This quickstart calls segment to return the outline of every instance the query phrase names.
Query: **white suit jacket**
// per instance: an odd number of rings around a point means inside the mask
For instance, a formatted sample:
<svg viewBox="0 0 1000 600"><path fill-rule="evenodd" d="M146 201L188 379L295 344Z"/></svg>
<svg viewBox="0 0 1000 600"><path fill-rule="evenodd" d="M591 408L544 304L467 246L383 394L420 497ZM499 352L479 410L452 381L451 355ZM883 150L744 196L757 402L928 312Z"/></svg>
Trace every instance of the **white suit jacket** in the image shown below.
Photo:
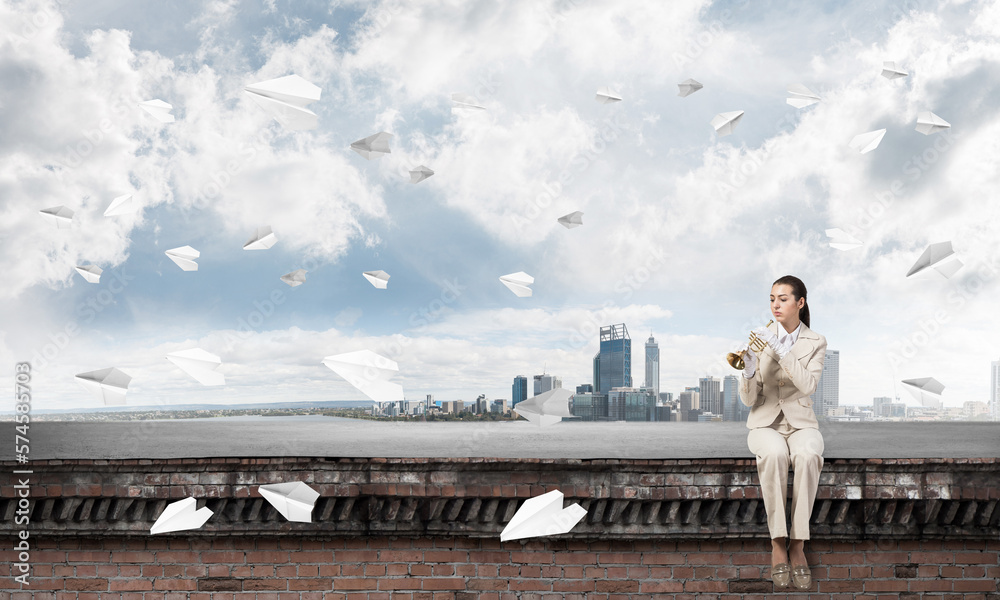
<svg viewBox="0 0 1000 600"><path fill-rule="evenodd" d="M824 365L827 342L825 337L813 331L803 323L797 339L783 359L779 359L777 354L767 345L758 355L758 366L753 378L749 379L740 376L739 394L742 402L751 408L746 426L751 429L769 426L782 411L791 426L797 428L818 428L818 423L812 407L811 395L815 392ZM777 333L780 323L774 323L769 329Z"/></svg>

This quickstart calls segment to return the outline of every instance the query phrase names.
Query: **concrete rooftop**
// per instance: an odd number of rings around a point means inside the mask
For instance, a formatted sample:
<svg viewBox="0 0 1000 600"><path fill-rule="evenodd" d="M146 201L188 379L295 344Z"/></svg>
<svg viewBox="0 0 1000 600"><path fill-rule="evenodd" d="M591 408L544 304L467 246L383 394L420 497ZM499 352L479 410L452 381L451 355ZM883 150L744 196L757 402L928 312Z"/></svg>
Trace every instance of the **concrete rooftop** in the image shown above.
<svg viewBox="0 0 1000 600"><path fill-rule="evenodd" d="M222 419L194 419L170 421L100 422L32 422L30 459L154 459L214 457L400 457L599 458L645 459L652 458L753 458L746 445L747 429L744 423L599 423L565 422L541 429L527 422L386 422L316 417L276 417L256 420ZM952 423L898 422L821 423L825 444L824 458L965 458L1000 457L1000 423L956 422ZM2 444L0 460L13 460L13 444Z"/></svg>

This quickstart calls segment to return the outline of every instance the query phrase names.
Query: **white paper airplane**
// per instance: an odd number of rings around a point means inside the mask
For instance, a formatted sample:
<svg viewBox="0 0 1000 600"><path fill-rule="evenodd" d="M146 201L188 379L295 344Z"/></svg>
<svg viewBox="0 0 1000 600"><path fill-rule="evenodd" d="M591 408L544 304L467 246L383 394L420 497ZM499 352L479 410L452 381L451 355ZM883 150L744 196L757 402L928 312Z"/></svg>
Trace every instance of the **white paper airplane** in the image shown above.
<svg viewBox="0 0 1000 600"><path fill-rule="evenodd" d="M270 226L265 226L257 228L248 241L243 246L243 250L258 250L269 249L278 241Z"/></svg>
<svg viewBox="0 0 1000 600"><path fill-rule="evenodd" d="M133 213L137 211L138 207L137 203L134 202L131 194L126 194L121 196L114 198L103 214L105 217L120 216Z"/></svg>
<svg viewBox="0 0 1000 600"><path fill-rule="evenodd" d="M169 353L165 357L176 366L205 386L225 385L225 375L216 371L221 365L221 359L217 356L199 348L185 350Z"/></svg>
<svg viewBox="0 0 1000 600"><path fill-rule="evenodd" d="M306 282L306 276L307 271L303 269L298 269L280 277L280 279L291 287L295 287Z"/></svg>
<svg viewBox="0 0 1000 600"><path fill-rule="evenodd" d="M77 374L75 377L78 382L106 405L126 405L126 394L128 385L132 377L118 369L113 367Z"/></svg>
<svg viewBox="0 0 1000 600"><path fill-rule="evenodd" d="M84 265L75 267L76 271L90 283L99 283L103 270L95 265Z"/></svg>
<svg viewBox="0 0 1000 600"><path fill-rule="evenodd" d="M57 206L39 210L40 214L47 220L55 225L59 228L70 228L74 211L64 206Z"/></svg>
<svg viewBox="0 0 1000 600"><path fill-rule="evenodd" d="M385 381L398 372L398 366L396 362L368 350L362 350L353 352L329 356L323 359L323 364L332 370L375 402L385 402L403 400L403 391L401 385Z"/></svg>
<svg viewBox="0 0 1000 600"><path fill-rule="evenodd" d="M499 279L504 285L519 297L529 297L533 294L529 286L534 282L534 278L522 271L501 276Z"/></svg>
<svg viewBox="0 0 1000 600"><path fill-rule="evenodd" d="M428 167L421 165L409 171L410 178L410 182L416 184L434 175L434 171Z"/></svg>
<svg viewBox="0 0 1000 600"><path fill-rule="evenodd" d="M193 496L172 503L167 506L150 529L150 534L155 534L196 529L201 528L207 520L213 516L213 512L206 506L196 510L197 501Z"/></svg>
<svg viewBox="0 0 1000 600"><path fill-rule="evenodd" d="M907 273L906 277L923 272L934 272L948 279L964 265L954 252L951 241L947 241L929 245Z"/></svg>
<svg viewBox="0 0 1000 600"><path fill-rule="evenodd" d="M951 127L949 123L934 113L929 111L918 113L916 131L928 135L942 131Z"/></svg>
<svg viewBox="0 0 1000 600"><path fill-rule="evenodd" d="M787 90L790 95L785 101L790 105L799 109L818 103L821 99L819 96L801 84L791 84Z"/></svg>
<svg viewBox="0 0 1000 600"><path fill-rule="evenodd" d="M563 417L573 417L569 410L569 401L572 394L569 390L561 388L555 388L529 399L519 402L513 409L516 413L541 427L561 422Z"/></svg>
<svg viewBox="0 0 1000 600"><path fill-rule="evenodd" d="M905 380L902 381L906 389L922 406L932 408L941 408L942 404L942 399L941 395L945 388L945 386L932 377L921 378Z"/></svg>
<svg viewBox="0 0 1000 600"><path fill-rule="evenodd" d="M568 229L571 229L579 226L583 224L582 219L584 212L578 211L559 217L557 221Z"/></svg>
<svg viewBox="0 0 1000 600"><path fill-rule="evenodd" d="M321 89L297 75L293 74L283 77L265 81L246 86L244 90L256 104L267 112L287 129L294 131L309 130L316 128L318 124L318 116L305 107L309 104L320 99Z"/></svg>
<svg viewBox="0 0 1000 600"><path fill-rule="evenodd" d="M567 533L587 514L587 510L575 503L563 508L564 497L561 491L554 490L547 493L525 500L501 533L501 542L532 537L537 537Z"/></svg>
<svg viewBox="0 0 1000 600"><path fill-rule="evenodd" d="M880 74L884 77L891 80L908 76L908 72L896 67L896 63L892 61L885 61L883 64L883 68Z"/></svg>
<svg viewBox="0 0 1000 600"><path fill-rule="evenodd" d="M200 252L189 246L184 246L165 251L165 254L184 271L198 271L198 264L194 261L200 256Z"/></svg>
<svg viewBox="0 0 1000 600"><path fill-rule="evenodd" d="M280 513L289 521L311 523L311 514L316 501L320 497L319 493L303 482L285 483L262 485L257 488L260 494Z"/></svg>
<svg viewBox="0 0 1000 600"><path fill-rule="evenodd" d="M882 129L860 134L854 137L849 144L850 147L864 154L876 149L885 135L886 129Z"/></svg>
<svg viewBox="0 0 1000 600"><path fill-rule="evenodd" d="M387 289L387 285L390 275L383 271L379 270L375 271L371 271L363 272L363 276L375 287L379 289Z"/></svg>
<svg viewBox="0 0 1000 600"><path fill-rule="evenodd" d="M173 107L164 101L157 99L138 103L138 106L154 118L161 123L171 123L175 121L175 117L170 112Z"/></svg>
<svg viewBox="0 0 1000 600"><path fill-rule="evenodd" d="M607 104L621 101L622 99L620 95L610 90L609 87L605 86L598 89L596 93L595 100L602 104Z"/></svg>
<svg viewBox="0 0 1000 600"><path fill-rule="evenodd" d="M463 108L485 110L484 106L480 105L478 100L472 96L462 93L453 93L451 96L455 108Z"/></svg>
<svg viewBox="0 0 1000 600"><path fill-rule="evenodd" d="M350 148L365 158L369 160L373 158L379 158L383 155L391 152L388 144L392 134L384 132L380 132L351 143Z"/></svg>
<svg viewBox="0 0 1000 600"><path fill-rule="evenodd" d="M843 251L851 250L860 247L864 243L839 228L833 228L825 230L826 235L831 238L829 244L831 248L837 249Z"/></svg>
<svg viewBox="0 0 1000 600"><path fill-rule="evenodd" d="M694 93L703 88L703 85L694 79L688 79L678 84L679 89L678 96L682 97L686 97Z"/></svg>
<svg viewBox="0 0 1000 600"><path fill-rule="evenodd" d="M711 124L717 132L719 137L722 137L731 134L736 126L742 118L744 110L721 113L712 118Z"/></svg>

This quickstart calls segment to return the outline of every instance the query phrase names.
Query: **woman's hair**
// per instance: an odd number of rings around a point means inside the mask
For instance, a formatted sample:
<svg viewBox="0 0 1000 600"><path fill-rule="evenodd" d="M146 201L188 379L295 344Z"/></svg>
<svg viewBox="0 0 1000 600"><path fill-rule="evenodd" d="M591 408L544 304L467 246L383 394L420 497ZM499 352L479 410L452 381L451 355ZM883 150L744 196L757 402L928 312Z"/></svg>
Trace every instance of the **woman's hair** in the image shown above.
<svg viewBox="0 0 1000 600"><path fill-rule="evenodd" d="M789 285L792 289L792 294L797 302L799 298L806 299L807 295L807 291L803 282L797 277L790 275L786 275L776 280L771 286L782 284ZM799 311L799 318L808 328L810 325L810 313L807 299L803 306Z"/></svg>

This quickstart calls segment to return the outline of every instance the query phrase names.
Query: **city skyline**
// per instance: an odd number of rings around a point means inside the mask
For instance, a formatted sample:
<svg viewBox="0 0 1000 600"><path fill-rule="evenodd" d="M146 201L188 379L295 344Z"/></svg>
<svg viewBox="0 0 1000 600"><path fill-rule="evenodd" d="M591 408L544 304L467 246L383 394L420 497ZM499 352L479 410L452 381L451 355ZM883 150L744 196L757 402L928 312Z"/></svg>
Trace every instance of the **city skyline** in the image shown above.
<svg viewBox="0 0 1000 600"><path fill-rule="evenodd" d="M325 357L369 350L399 366L387 380L409 398L506 398L514 374L534 375L542 364L571 388L592 380L600 327L625 322L639 340L656 331L661 389L677 394L706 375L721 379L731 373L723 358L768 319L770 282L791 273L807 283L813 328L839 350L839 403L865 406L875 397L906 397L899 381L931 377L945 385L945 406L990 400L997 386L985 374L1000 355L1000 323L992 316L1000 287L1000 260L995 241L1000 205L989 198L1000 182L1000 71L995 69L1000 17L994 3L937 1L916 5L672 2L575 3L511 0L485 6L431 1L395 4L181 1L165 4L0 1L0 32L8 41L0 149L0 251L6 269L0 311L9 316L0 332L0 363L33 363L33 399L39 408L95 407L103 401L77 383L76 375L116 368L129 377L127 404L155 405L359 399L359 390L323 364ZM293 74L317 89L314 129L294 130L275 120L244 88ZM204 385L165 357L197 348L217 357L219 385ZM930 245L950 242L961 266L912 272ZM810 88L821 100L803 109L787 102L790 86ZM863 153L850 144L855 136L885 129L880 145ZM916 121L930 111L951 125L927 136ZM714 129L714 117L743 110L732 131ZM840 229L860 242L831 247L830 229ZM499 278L522 273L534 282L513 290ZM199 253L194 271L186 258L166 254L189 246ZM888 60L908 74L891 80L881 73ZM388 153L363 150L372 136L388 143ZM677 85L691 77L704 87L685 96ZM606 103L595 95L605 87L622 99ZM646 381L637 363L630 385Z"/></svg>

